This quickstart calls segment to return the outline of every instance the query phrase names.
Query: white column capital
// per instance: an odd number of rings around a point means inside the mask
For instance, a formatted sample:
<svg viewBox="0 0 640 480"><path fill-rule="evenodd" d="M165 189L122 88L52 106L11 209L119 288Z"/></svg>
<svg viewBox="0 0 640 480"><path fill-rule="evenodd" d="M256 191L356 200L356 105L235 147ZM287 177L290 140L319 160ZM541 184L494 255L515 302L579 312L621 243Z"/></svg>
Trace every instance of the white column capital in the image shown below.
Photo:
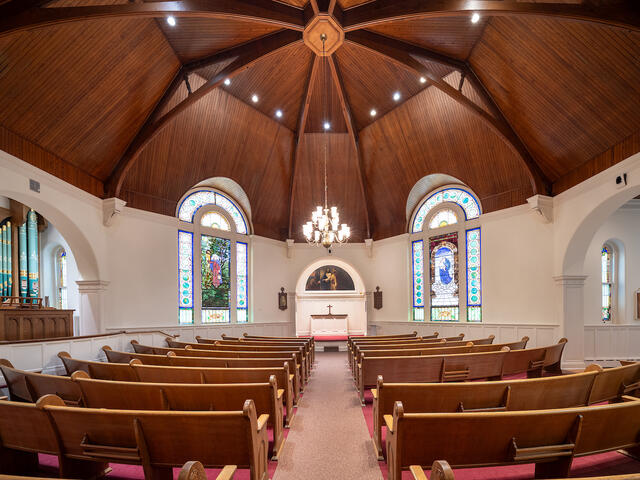
<svg viewBox="0 0 640 480"><path fill-rule="evenodd" d="M584 286L585 281L588 276L586 275L557 275L553 277L554 281L559 285L565 285L569 287L577 287Z"/></svg>
<svg viewBox="0 0 640 480"><path fill-rule="evenodd" d="M370 257L374 256L373 255L373 239L371 238L364 240L366 251L367 249L367 255Z"/></svg>
<svg viewBox="0 0 640 480"><path fill-rule="evenodd" d="M287 258L292 258L293 256L293 251L294 243L295 243L294 239L286 239L287 253Z"/></svg>
<svg viewBox="0 0 640 480"><path fill-rule="evenodd" d="M106 291L108 286L111 282L100 280L79 280L75 282L78 286L79 293L97 293L101 292Z"/></svg>
<svg viewBox="0 0 640 480"><path fill-rule="evenodd" d="M127 202L113 196L112 198L107 198L102 201L103 217L103 224L106 226L110 226L114 219L114 217L122 212Z"/></svg>
<svg viewBox="0 0 640 480"><path fill-rule="evenodd" d="M526 199L531 209L538 214L537 217L544 223L553 223L553 198L548 196L540 195L538 194Z"/></svg>

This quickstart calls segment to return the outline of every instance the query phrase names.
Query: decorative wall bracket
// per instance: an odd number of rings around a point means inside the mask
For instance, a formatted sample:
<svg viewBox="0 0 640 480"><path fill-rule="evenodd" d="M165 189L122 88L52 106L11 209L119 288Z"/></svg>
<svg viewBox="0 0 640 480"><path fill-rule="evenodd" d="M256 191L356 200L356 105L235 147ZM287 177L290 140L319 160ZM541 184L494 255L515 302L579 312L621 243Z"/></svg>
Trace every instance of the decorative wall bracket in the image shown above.
<svg viewBox="0 0 640 480"><path fill-rule="evenodd" d="M295 243L294 239L286 239L287 253L287 258L291 258L293 257L293 253L294 243Z"/></svg>
<svg viewBox="0 0 640 480"><path fill-rule="evenodd" d="M553 201L552 197L541 195L535 195L527 199L527 201L532 210L537 213L538 218L544 223L553 223Z"/></svg>
<svg viewBox="0 0 640 480"><path fill-rule="evenodd" d="M127 202L115 197L103 199L102 207L103 213L103 223L106 227L112 225L115 216L123 211L123 209Z"/></svg>
<svg viewBox="0 0 640 480"><path fill-rule="evenodd" d="M368 256L371 257L373 256L373 239L369 238L364 240L365 246L367 253Z"/></svg>

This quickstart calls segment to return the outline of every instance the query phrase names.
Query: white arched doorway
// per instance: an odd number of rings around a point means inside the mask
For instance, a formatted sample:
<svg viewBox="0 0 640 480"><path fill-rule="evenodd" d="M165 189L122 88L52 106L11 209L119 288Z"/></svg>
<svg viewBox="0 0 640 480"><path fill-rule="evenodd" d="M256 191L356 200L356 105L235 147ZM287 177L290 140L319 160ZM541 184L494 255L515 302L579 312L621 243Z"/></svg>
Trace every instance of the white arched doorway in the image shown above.
<svg viewBox="0 0 640 480"><path fill-rule="evenodd" d="M360 275L354 267L343 260L332 257L324 257L308 265L301 273L296 284L296 335L301 336L315 335L322 336L365 335L367 330L366 295L364 283ZM347 315L344 319L324 319L311 317L329 314L329 305L331 305L331 313L337 316ZM315 282L322 276L323 272L329 272L329 276L322 278L331 279L318 286ZM333 282L335 289L325 288Z"/></svg>

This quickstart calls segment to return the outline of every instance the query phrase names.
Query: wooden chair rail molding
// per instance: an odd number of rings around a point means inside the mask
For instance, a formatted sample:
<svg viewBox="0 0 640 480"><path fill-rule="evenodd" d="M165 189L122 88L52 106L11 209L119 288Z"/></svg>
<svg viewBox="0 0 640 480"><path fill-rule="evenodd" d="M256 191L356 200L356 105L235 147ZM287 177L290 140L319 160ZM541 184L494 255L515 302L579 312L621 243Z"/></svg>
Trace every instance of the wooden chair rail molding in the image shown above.
<svg viewBox="0 0 640 480"><path fill-rule="evenodd" d="M15 465L18 474L25 472L37 462L37 453L46 453L58 456L61 476L70 475L88 478L103 473L109 461L142 465L146 480L165 480L172 477L172 467L181 467L187 460L195 458L206 467L214 468L235 465L241 468L249 468L251 480L268 480L267 461L268 442L267 429L268 415L257 415L253 400L246 400L239 411L184 412L174 411L116 410L69 407L56 395L46 395L35 403L0 402L0 431L9 465ZM25 464L25 451L32 461ZM228 479L231 468L227 468L225 473ZM202 443L203 434L208 439Z"/></svg>
<svg viewBox="0 0 640 480"><path fill-rule="evenodd" d="M409 470L414 480L455 480L455 475L448 462L441 460L436 460L432 465L429 479L420 465L410 465ZM588 477L574 478L573 480L640 480L640 474L623 474L621 475L611 475L595 477Z"/></svg>
<svg viewBox="0 0 640 480"><path fill-rule="evenodd" d="M619 401L625 394L634 394L640 387L640 362L609 369L603 369L597 365L590 365L581 373L542 378L485 382L443 383L385 383L382 376L378 377L376 389L372 389L374 426L373 440L380 458L382 458L382 429L384 425L384 415L392 415L395 401L402 401L405 413L447 413L460 412L538 410L566 408L591 405L607 401Z"/></svg>
<svg viewBox="0 0 640 480"><path fill-rule="evenodd" d="M130 330L120 330L115 332L91 335L59 337L53 339L45 340L39 339L41 340L36 339L13 341L0 341L0 346L25 344L34 343L40 343L48 341L55 342L70 340L78 340L98 338L107 337L122 334L142 334L157 333L172 338L177 338L181 335L172 335L163 331L159 330L129 331Z"/></svg>
<svg viewBox="0 0 640 480"><path fill-rule="evenodd" d="M640 401L636 400L599 406L543 410L469 413L405 413L402 402L395 402L392 416L387 414L384 418L387 429L386 439L389 471L389 480L400 480L402 470L407 470L413 465L430 465L439 458L446 458L452 467L476 467L525 463L535 463L535 478L567 477L573 458L620 449L638 450L640 426Z"/></svg>
<svg viewBox="0 0 640 480"><path fill-rule="evenodd" d="M67 352L60 352L58 355L62 361L69 376L73 376L74 372L81 371L86 373L93 379L129 382L195 384L268 383L271 376L275 376L278 388L284 390L285 426L289 426L295 413L293 408L296 403L299 393L294 386L295 375L290 373L289 365L286 361L275 367L254 367L230 368L161 366L153 365L143 365L140 360L134 359L127 363L110 363L89 361L71 358Z"/></svg>
<svg viewBox="0 0 640 480"><path fill-rule="evenodd" d="M364 389L376 385L379 374L391 382L436 382L486 379L493 380L500 379L505 375L527 372L528 376L540 376L544 370L559 372L562 353L567 340L563 337L557 344L547 347L519 350L511 350L507 347L502 347L501 351L491 352L414 356L364 357L355 369L355 379L361 402L364 406Z"/></svg>

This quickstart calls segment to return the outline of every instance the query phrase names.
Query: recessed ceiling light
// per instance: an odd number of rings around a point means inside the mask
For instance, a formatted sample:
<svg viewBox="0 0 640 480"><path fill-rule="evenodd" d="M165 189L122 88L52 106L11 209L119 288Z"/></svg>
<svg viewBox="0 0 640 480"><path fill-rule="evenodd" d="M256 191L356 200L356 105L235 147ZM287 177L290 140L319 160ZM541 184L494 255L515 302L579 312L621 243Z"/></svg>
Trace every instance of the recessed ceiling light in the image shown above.
<svg viewBox="0 0 640 480"><path fill-rule="evenodd" d="M425 77L421 76L419 80L421 84L427 83L425 82L427 81Z"/></svg>
<svg viewBox="0 0 640 480"><path fill-rule="evenodd" d="M228 78L227 77L224 81L224 85L227 86L229 86L231 84L231 80Z"/></svg>
<svg viewBox="0 0 640 480"><path fill-rule="evenodd" d="M279 108L275 113L276 117L281 118L282 118L283 114L283 113Z"/></svg>
<svg viewBox="0 0 640 480"><path fill-rule="evenodd" d="M401 96L400 92L399 91L395 91L397 92L394 92L393 97L392 97L394 101L396 101L400 100Z"/></svg>
<svg viewBox="0 0 640 480"><path fill-rule="evenodd" d="M475 24L476 23L479 21L480 17L480 15L476 12L474 13L473 13L471 18L471 22Z"/></svg>
<svg viewBox="0 0 640 480"><path fill-rule="evenodd" d="M257 103L259 100L259 98L257 94L253 94L251 98L251 99L253 103Z"/></svg>
<svg viewBox="0 0 640 480"><path fill-rule="evenodd" d="M377 115L377 111L375 109L371 109L370 111L370 115L373 117Z"/></svg>
<svg viewBox="0 0 640 480"><path fill-rule="evenodd" d="M168 16L166 20L169 25L173 27L174 26L176 25L176 21L175 17L171 16Z"/></svg>
<svg viewBox="0 0 640 480"><path fill-rule="evenodd" d="M323 125L324 129L325 130L329 130L331 126L329 122L325 121Z"/></svg>

